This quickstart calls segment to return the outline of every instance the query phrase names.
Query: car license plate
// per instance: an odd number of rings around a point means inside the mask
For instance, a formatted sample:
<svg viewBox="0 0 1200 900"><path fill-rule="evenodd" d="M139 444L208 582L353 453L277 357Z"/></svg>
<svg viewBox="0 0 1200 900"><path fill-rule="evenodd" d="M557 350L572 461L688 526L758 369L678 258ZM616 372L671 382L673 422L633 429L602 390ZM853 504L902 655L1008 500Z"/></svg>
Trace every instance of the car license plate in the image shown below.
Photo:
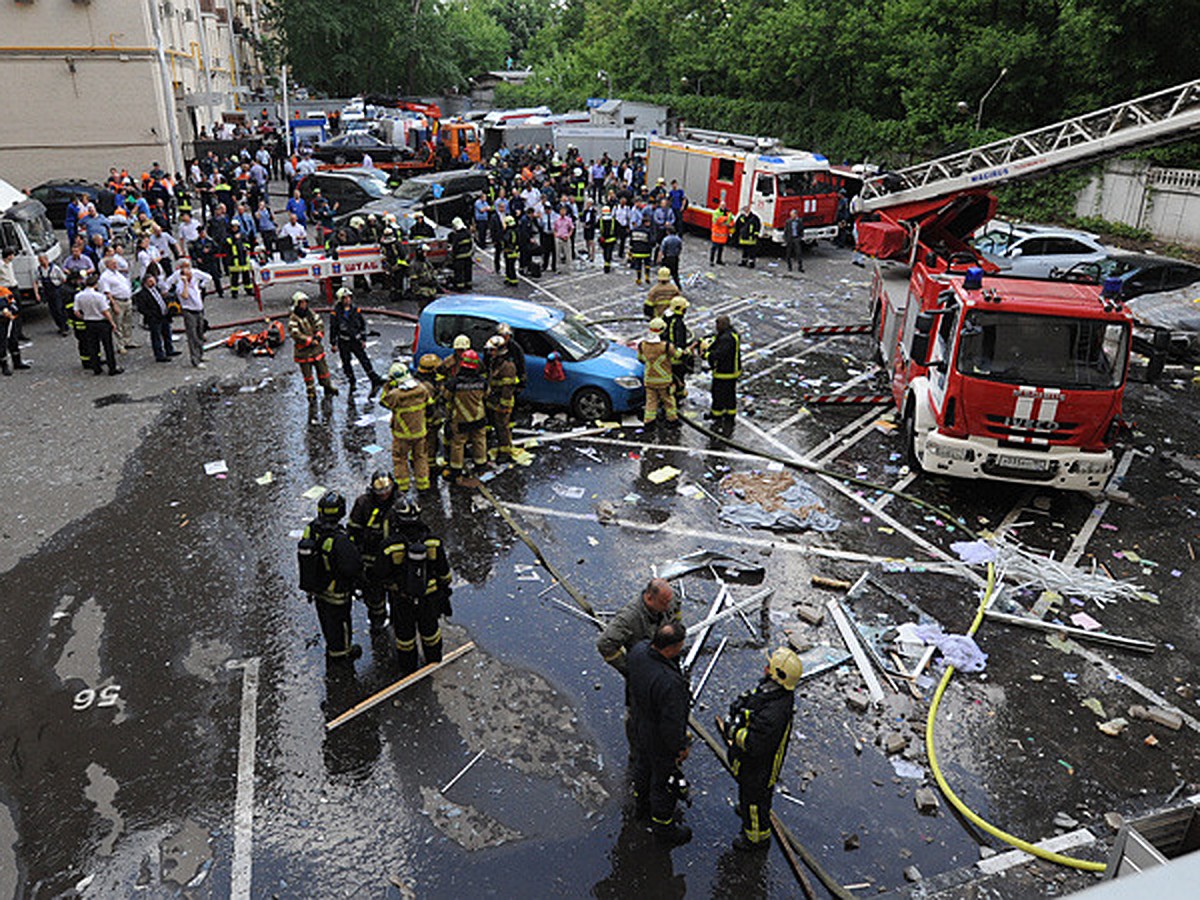
<svg viewBox="0 0 1200 900"><path fill-rule="evenodd" d="M997 456L997 464L1002 467L1022 470L1043 472L1048 470L1050 466L1050 461L1045 459L1023 457L1004 455Z"/></svg>

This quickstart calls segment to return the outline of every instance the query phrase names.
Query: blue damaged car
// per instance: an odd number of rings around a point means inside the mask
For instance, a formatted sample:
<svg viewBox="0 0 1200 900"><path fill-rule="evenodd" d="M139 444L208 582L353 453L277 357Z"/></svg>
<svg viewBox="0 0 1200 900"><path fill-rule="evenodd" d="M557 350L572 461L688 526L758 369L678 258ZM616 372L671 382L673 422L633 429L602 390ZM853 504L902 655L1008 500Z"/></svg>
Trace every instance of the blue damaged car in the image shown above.
<svg viewBox="0 0 1200 900"><path fill-rule="evenodd" d="M511 298L475 295L447 295L431 303L421 312L413 345L414 362L428 352L444 358L450 354L455 336L465 334L482 357L485 340L496 333L496 326L503 321L513 328L513 337L525 352L527 385L518 399L538 406L567 409L580 420L591 421L638 410L644 404L643 369L634 349L603 339L583 323L557 309ZM557 381L547 377L547 363L556 352L566 379Z"/></svg>

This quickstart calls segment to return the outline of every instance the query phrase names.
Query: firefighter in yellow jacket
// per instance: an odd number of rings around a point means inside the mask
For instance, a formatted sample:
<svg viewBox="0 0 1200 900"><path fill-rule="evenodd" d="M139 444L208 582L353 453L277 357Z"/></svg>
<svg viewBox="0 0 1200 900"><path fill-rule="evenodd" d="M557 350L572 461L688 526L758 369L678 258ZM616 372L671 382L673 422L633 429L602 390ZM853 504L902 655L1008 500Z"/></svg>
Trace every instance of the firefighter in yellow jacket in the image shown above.
<svg viewBox="0 0 1200 900"><path fill-rule="evenodd" d="M309 296L301 290L292 295L293 306L288 322L288 333L294 344L294 361L299 365L306 388L309 398L315 397L314 372L327 395L336 395L339 391L331 382L323 344L324 330L321 318L309 308Z"/></svg>
<svg viewBox="0 0 1200 900"><path fill-rule="evenodd" d="M389 371L389 384L379 403L392 412L393 452L394 473L398 489L403 493L410 488L410 459L412 477L418 490L430 489L430 479L426 413L431 394L430 386L416 379L401 363L395 363Z"/></svg>
<svg viewBox="0 0 1200 900"><path fill-rule="evenodd" d="M511 458L514 451L511 432L511 419L514 407L518 379L516 363L511 357L505 338L498 334L489 338L485 346L488 358L488 385L486 399L486 406L496 439L496 457L507 456Z"/></svg>
<svg viewBox="0 0 1200 900"><path fill-rule="evenodd" d="M438 464L438 452L439 436L446 420L444 391L445 375L441 370L442 361L436 354L426 353L419 358L416 379L426 385L430 395L426 410L426 453L431 466Z"/></svg>
<svg viewBox="0 0 1200 900"><path fill-rule="evenodd" d="M680 293L671 280L671 271L665 267L661 267L657 274L657 281L649 290L643 305L643 313L646 319L664 318L670 301Z"/></svg>
<svg viewBox="0 0 1200 900"><path fill-rule="evenodd" d="M676 400L673 388L672 367L679 355L673 345L662 338L667 324L660 318L653 318L648 325L648 335L638 344L638 360L644 363L644 379L646 395L644 414L644 423L655 422L660 405L665 412L668 422L678 421Z"/></svg>
<svg viewBox="0 0 1200 900"><path fill-rule="evenodd" d="M478 353L471 348L463 352L456 374L447 380L446 390L448 401L450 429L450 454L449 469L445 475L463 476L465 450L468 440L471 445L473 462L476 468L486 467L488 463L486 431L486 414L484 398L487 388L486 374L481 370L481 363Z"/></svg>
<svg viewBox="0 0 1200 900"><path fill-rule="evenodd" d="M417 636L419 632L426 665L441 661L443 640L439 619L451 615L451 572L442 541L422 522L417 504L405 498L399 498L393 505L385 523L381 568L382 576L388 588L388 599L395 636L401 674L409 674L416 670L418 662Z"/></svg>

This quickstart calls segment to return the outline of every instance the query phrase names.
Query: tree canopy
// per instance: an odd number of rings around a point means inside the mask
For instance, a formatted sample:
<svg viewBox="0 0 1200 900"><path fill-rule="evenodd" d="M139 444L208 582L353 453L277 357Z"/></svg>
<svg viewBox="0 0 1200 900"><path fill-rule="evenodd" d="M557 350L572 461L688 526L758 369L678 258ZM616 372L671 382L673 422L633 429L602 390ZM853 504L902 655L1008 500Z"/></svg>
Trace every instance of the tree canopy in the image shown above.
<svg viewBox="0 0 1200 900"><path fill-rule="evenodd" d="M858 0L269 0L284 53L300 82L341 96L365 91L434 93L468 86L467 78L512 59L534 71L525 86L500 88L500 103L547 103L557 109L576 108L608 88L597 72L606 72L615 96L660 101L691 124L774 136L840 158L906 161L1041 125L1195 77L1200 50L1200 3L1171 0L881 0L866 5Z"/></svg>

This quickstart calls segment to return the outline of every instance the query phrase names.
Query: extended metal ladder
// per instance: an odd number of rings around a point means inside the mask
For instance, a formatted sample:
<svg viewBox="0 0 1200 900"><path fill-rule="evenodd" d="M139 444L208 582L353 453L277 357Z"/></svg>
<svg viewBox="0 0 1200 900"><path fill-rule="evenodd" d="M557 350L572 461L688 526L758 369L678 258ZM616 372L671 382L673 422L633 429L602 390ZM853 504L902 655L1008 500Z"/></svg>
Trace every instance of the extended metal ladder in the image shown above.
<svg viewBox="0 0 1200 900"><path fill-rule="evenodd" d="M858 208L865 212L952 195L967 189L1000 184L1123 151L1183 137L1185 131L1200 128L1200 79L1015 136L896 171L881 174L864 181Z"/></svg>

